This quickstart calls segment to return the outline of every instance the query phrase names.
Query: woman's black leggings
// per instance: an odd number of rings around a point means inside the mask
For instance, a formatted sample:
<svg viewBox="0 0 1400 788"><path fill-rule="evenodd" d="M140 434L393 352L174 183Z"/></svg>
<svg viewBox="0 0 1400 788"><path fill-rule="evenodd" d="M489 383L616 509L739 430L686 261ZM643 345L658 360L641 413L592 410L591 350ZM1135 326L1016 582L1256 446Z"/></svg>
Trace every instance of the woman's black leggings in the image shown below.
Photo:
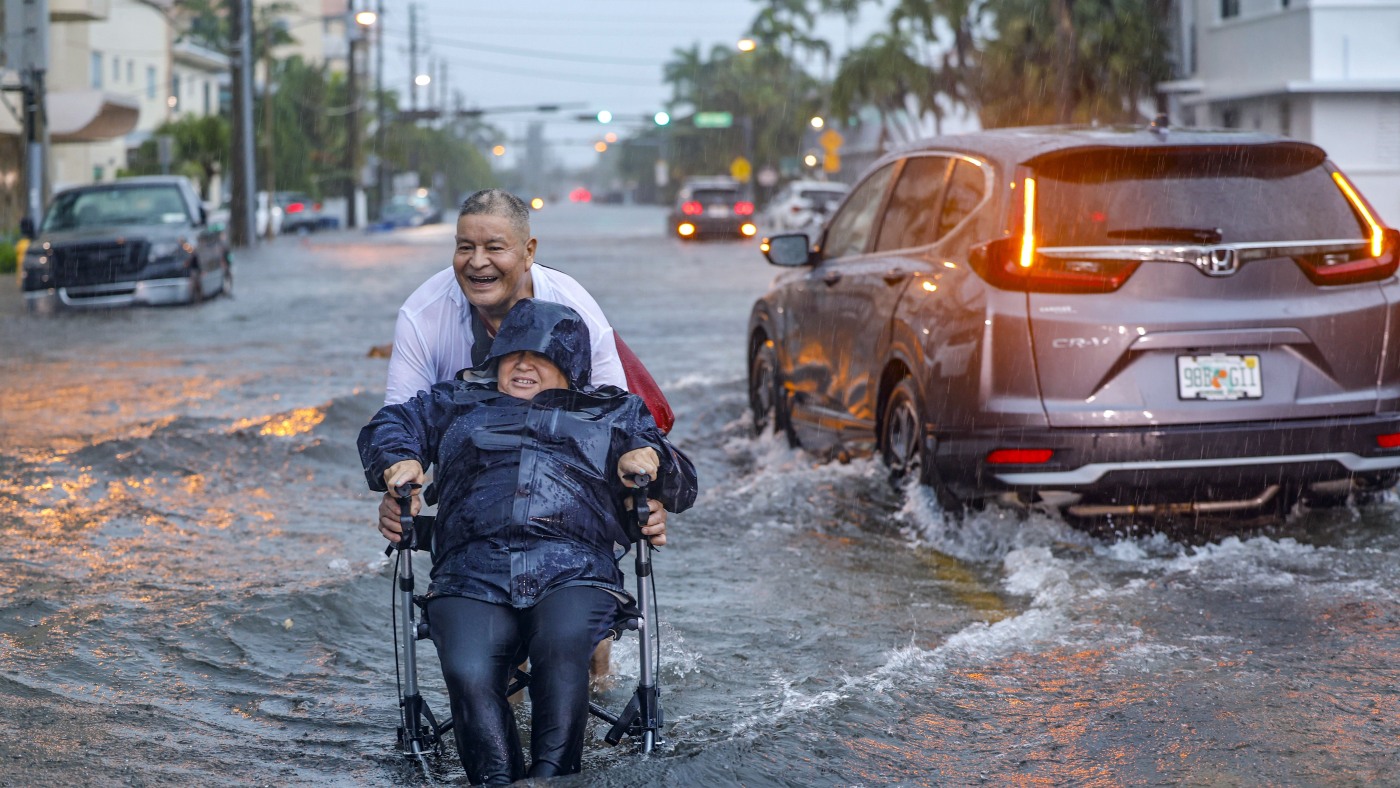
<svg viewBox="0 0 1400 788"><path fill-rule="evenodd" d="M520 609L459 597L437 597L427 603L427 616L449 693L458 752L472 784L505 784L527 777L518 733L506 692L514 668L528 655L532 677L529 685L532 713L530 778L579 773L588 712L589 663L593 649L616 614L617 599L600 588L581 586L554 590L532 608Z"/></svg>

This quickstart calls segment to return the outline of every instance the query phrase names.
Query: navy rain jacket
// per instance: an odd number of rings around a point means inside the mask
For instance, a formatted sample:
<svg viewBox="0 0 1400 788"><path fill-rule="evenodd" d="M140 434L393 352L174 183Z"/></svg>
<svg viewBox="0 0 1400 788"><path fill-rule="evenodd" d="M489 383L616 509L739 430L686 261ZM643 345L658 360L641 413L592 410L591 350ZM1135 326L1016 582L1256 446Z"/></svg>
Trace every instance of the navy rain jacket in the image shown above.
<svg viewBox="0 0 1400 788"><path fill-rule="evenodd" d="M525 299L517 303L502 322L487 360L475 370L479 377L444 382L406 402L384 407L360 433L358 446L370 489L384 491L383 471L396 462L410 458L434 466L439 505L428 596L463 596L521 608L533 606L550 591L566 586L593 585L625 594L614 545L630 541L622 526L622 501L631 494L615 474L619 457L630 450L648 446L656 450L662 465L648 492L675 513L691 507L697 492L696 472L690 460L666 440L641 399L613 386L586 387L590 372L590 343L586 325L574 310L555 303ZM522 349L544 354L564 373L571 389L542 391L530 402L496 391L495 371L499 358Z"/></svg>

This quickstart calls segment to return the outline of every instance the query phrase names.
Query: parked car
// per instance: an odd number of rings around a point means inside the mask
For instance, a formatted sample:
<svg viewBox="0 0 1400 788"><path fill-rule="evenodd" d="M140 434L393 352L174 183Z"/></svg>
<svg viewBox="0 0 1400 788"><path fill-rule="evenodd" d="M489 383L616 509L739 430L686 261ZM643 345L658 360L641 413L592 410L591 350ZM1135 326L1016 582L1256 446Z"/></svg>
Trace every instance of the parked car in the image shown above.
<svg viewBox="0 0 1400 788"><path fill-rule="evenodd" d="M1211 510L1270 513L1268 506L1393 485L1400 463L1400 284L1395 277L1399 239L1319 147L1257 133L1172 129L1155 125L1149 129L1008 129L928 140L878 160L863 176L813 247L805 234L777 235L762 245L770 262L788 268L753 308L748 334L749 388L755 426L773 425L813 452L880 453L896 478L918 476L949 506L993 497L1051 504L1085 517Z"/></svg>
<svg viewBox="0 0 1400 788"><path fill-rule="evenodd" d="M233 283L229 251L224 231L211 225L193 185L184 177L154 176L125 179L67 189L56 194L24 256L22 291L30 309L46 311L58 306L109 306L129 304L195 303L214 294L231 293Z"/></svg>
<svg viewBox="0 0 1400 788"><path fill-rule="evenodd" d="M675 204L667 219L668 232L685 239L691 239L714 236L751 237L758 233L753 220L754 204L742 196L739 182L732 179L711 177L687 179L678 191Z"/></svg>
<svg viewBox="0 0 1400 788"><path fill-rule="evenodd" d="M379 220L370 226L370 230L388 230L398 228L413 227L442 222L442 212L435 199L426 193L408 196L394 196L381 212Z"/></svg>
<svg viewBox="0 0 1400 788"><path fill-rule="evenodd" d="M307 233L336 228L339 223L335 217L323 215L321 203L314 200L304 193L283 191L275 193L275 203L282 213L278 233Z"/></svg>
<svg viewBox="0 0 1400 788"><path fill-rule="evenodd" d="M769 202L765 212L767 226L776 232L797 231L817 233L826 219L830 217L850 189L845 183L810 180L792 181L780 189Z"/></svg>
<svg viewBox="0 0 1400 788"><path fill-rule="evenodd" d="M256 230L259 237L277 236L281 234L285 214L283 209L277 202L275 198L265 191L259 191L256 196L255 211Z"/></svg>

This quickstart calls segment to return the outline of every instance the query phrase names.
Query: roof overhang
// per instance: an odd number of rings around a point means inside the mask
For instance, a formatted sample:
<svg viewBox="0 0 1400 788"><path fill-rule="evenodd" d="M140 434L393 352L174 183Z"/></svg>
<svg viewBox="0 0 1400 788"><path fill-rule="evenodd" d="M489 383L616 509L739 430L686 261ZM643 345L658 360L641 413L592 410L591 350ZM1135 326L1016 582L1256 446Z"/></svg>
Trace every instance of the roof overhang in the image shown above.
<svg viewBox="0 0 1400 788"><path fill-rule="evenodd" d="M1160 83L1157 87L1161 92L1179 94L1181 103L1186 106L1196 106L1273 97L1281 97L1293 95L1388 94L1400 93L1400 80L1302 80L1266 85L1258 85L1230 90L1210 91L1202 80L1180 80L1174 82Z"/></svg>
<svg viewBox="0 0 1400 788"><path fill-rule="evenodd" d="M139 102L133 97L105 93L99 90L49 92L47 96L47 106L50 138L54 142L94 142L123 137L136 127L140 112Z"/></svg>

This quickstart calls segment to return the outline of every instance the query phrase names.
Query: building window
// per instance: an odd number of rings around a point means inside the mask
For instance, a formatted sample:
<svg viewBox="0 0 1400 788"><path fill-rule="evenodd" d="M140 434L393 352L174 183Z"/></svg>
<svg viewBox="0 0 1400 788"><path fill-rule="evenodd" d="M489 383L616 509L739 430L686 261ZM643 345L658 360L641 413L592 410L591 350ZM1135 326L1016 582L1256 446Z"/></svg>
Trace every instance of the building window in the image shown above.
<svg viewBox="0 0 1400 788"><path fill-rule="evenodd" d="M1229 129L1240 128L1240 111L1238 107L1228 107L1221 110L1221 127Z"/></svg>
<svg viewBox="0 0 1400 788"><path fill-rule="evenodd" d="M112 80L115 84L120 81L120 59L114 56L112 62Z"/></svg>
<svg viewBox="0 0 1400 788"><path fill-rule="evenodd" d="M1220 5L1221 20L1234 18L1240 15L1240 0L1221 0Z"/></svg>
<svg viewBox="0 0 1400 788"><path fill-rule="evenodd" d="M1280 102L1279 111L1279 120L1280 134L1285 137L1292 136L1291 121L1291 102L1286 99Z"/></svg>
<svg viewBox="0 0 1400 788"><path fill-rule="evenodd" d="M92 182L102 182L104 174L104 169L102 165L93 165L93 173Z"/></svg>
<svg viewBox="0 0 1400 788"><path fill-rule="evenodd" d="M147 66L146 72L147 76L147 98L152 99L157 97L157 74L155 66Z"/></svg>
<svg viewBox="0 0 1400 788"><path fill-rule="evenodd" d="M206 116L214 114L212 107L212 97L211 82L207 80L202 83L203 101L203 112Z"/></svg>
<svg viewBox="0 0 1400 788"><path fill-rule="evenodd" d="M91 88L103 88L103 71L104 61L101 53L95 51L91 53Z"/></svg>
<svg viewBox="0 0 1400 788"><path fill-rule="evenodd" d="M128 58L126 65L126 83L134 85L134 61Z"/></svg>
<svg viewBox="0 0 1400 788"><path fill-rule="evenodd" d="M1281 8L1286 9L1290 7L1290 0L1281 0Z"/></svg>
<svg viewBox="0 0 1400 788"><path fill-rule="evenodd" d="M181 80L179 75L172 73L171 80L171 94L168 104L173 110L178 107L181 96Z"/></svg>

